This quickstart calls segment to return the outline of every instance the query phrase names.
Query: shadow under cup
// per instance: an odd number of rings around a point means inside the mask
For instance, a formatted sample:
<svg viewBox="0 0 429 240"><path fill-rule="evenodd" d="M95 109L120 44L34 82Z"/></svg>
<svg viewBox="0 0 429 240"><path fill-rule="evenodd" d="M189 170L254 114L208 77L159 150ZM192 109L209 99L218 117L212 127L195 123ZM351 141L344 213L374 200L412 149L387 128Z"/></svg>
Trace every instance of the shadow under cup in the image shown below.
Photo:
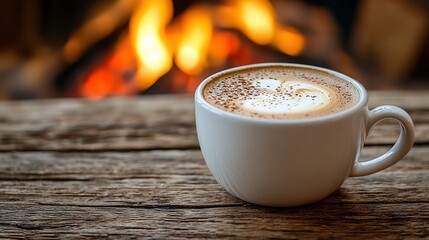
<svg viewBox="0 0 429 240"><path fill-rule="evenodd" d="M245 201L260 205L282 207L303 205L319 201L336 191L349 176L362 176L379 171L399 161L409 150L413 143L414 133L411 118L402 109L392 106L382 106L372 111L368 111L366 90L356 81L344 75L330 70L306 65L275 63L265 63L245 66L227 70L213 75L202 82L195 92L195 113L198 138L204 159L209 169L217 181L231 194ZM274 67L286 68L300 68L304 71L318 71L331 74L353 84L361 97L356 104L345 110L322 116L297 119L272 119L243 116L222 110L210 104L204 99L203 90L206 84L222 76L248 69ZM366 136L374 125L382 119L387 117L397 119L401 127L401 135L397 143L385 154L376 159L361 164L358 160Z"/></svg>

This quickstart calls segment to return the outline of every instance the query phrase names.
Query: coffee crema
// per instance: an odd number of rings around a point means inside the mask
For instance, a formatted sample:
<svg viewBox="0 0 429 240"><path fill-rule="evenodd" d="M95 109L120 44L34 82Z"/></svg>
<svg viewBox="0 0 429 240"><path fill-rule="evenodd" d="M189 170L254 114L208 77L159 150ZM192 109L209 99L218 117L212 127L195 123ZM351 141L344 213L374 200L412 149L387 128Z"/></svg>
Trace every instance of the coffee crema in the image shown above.
<svg viewBox="0 0 429 240"><path fill-rule="evenodd" d="M276 119L295 119L322 116L345 110L357 104L360 98L359 93L355 86L351 83L337 76L322 71L305 68L289 66L260 66L252 68L245 69L223 74L213 79L204 87L203 92L204 99L212 105L227 112L253 117Z"/></svg>

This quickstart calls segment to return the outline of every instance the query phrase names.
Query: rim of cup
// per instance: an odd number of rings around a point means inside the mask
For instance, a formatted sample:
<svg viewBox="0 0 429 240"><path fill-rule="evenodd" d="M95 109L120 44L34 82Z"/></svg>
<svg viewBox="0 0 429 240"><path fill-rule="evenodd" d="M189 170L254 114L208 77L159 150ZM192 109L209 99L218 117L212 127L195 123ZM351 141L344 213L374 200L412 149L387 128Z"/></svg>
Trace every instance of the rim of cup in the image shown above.
<svg viewBox="0 0 429 240"><path fill-rule="evenodd" d="M366 90L359 82L341 73L328 69L320 67L302 64L273 62L271 63L262 63L246 65L227 69L216 73L208 77L200 83L195 93L195 101L207 110L215 114L242 121L271 123L276 124L295 123L311 123L325 121L336 120L340 118L346 117L354 113L367 105L368 97ZM295 119L280 119L258 118L242 115L231 113L213 106L204 99L202 91L206 85L214 79L226 74L251 68L261 68L264 67L292 67L315 70L331 74L351 83L352 83L359 93L359 102L348 109L333 113L327 115Z"/></svg>

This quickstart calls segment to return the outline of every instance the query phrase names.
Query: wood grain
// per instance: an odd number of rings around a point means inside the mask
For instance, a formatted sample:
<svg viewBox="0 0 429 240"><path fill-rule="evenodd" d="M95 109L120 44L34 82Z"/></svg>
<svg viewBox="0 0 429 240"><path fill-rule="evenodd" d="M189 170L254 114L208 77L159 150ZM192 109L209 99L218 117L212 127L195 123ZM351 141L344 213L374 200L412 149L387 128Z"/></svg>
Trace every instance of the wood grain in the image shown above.
<svg viewBox="0 0 429 240"><path fill-rule="evenodd" d="M151 149L181 149L198 148L195 126L192 96L167 96L150 96L143 98L117 98L107 99L100 102L80 100L53 100L10 102L4 102L0 104L0 151L43 151L47 150L68 151L138 150ZM383 97L386 93L376 92L370 95L370 107L385 104L396 104L402 107L410 113L416 126L416 144L429 144L429 106L424 104L428 97L424 94L399 93L393 92L393 97ZM365 143L371 145L381 145L392 144L396 141L399 134L399 126L390 122L378 124ZM416 102L416 94L421 100Z"/></svg>
<svg viewBox="0 0 429 240"><path fill-rule="evenodd" d="M49 206L4 204L0 211L0 237L5 236L12 238L39 238L48 239L61 237L68 238L150 238L162 239L171 238L177 239L232 238L246 239L255 238L295 239L300 238L308 239L333 238L353 239L372 238L395 239L423 239L429 236L427 221L429 217L429 208L427 204L373 204L347 204L343 205L329 204L316 204L299 208L290 208L282 209L253 206L194 208L167 209L163 208L88 207L66 206Z"/></svg>
<svg viewBox="0 0 429 240"><path fill-rule="evenodd" d="M123 153L112 152L94 153L67 153L45 152L0 153L0 202L13 202L21 204L61 205L83 206L172 207L195 207L244 205L241 201L232 197L227 193L216 183L206 166L199 150L170 150L166 151L158 151ZM329 198L324 201L342 203L346 202L357 203L403 203L412 202L429 203L429 149L421 147L415 147L401 162L386 170L369 176L357 178L349 178L343 186L342 193ZM368 147L362 154L363 159L372 158L385 152L388 148Z"/></svg>
<svg viewBox="0 0 429 240"><path fill-rule="evenodd" d="M352 239L379 236L386 238L425 238L429 236L429 148L416 146L402 161L385 171L365 177L348 179L341 189L321 202L304 207L283 209L261 207L245 203L229 195L214 181L204 163L200 152L196 150L177 150L122 153L115 152L93 153L88 152L78 153L37 152L1 153L0 162L0 237L55 238L62 237L95 238L132 238L136 237L159 238L298 238L343 238ZM383 153L387 148L367 147L362 158L367 159Z"/></svg>
<svg viewBox="0 0 429 240"><path fill-rule="evenodd" d="M399 239L429 239L429 92L370 92L370 107L386 104L393 104L404 108L410 113L416 126L417 143L408 155L395 165L381 172L365 177L349 178L337 192L318 203L296 208L266 208L246 203L229 195L213 178L203 160L196 137L192 96L153 96L137 98L115 98L98 101L72 100L68 99L35 101L7 102L0 103L0 238L20 239L24 238L39 239L76 238L82 239L105 238L153 238L157 239L176 238L233 238L246 239L251 238L322 239L331 238L357 239L368 238ZM399 127L389 120L376 127L367 140L362 156L362 161L384 154L396 139Z"/></svg>
<svg viewBox="0 0 429 240"><path fill-rule="evenodd" d="M427 111L429 107L428 105L429 101L429 91L404 91L368 91L369 100L368 104L370 108L373 108L380 105L395 105L408 110L412 109L417 110L423 110Z"/></svg>
<svg viewBox="0 0 429 240"><path fill-rule="evenodd" d="M150 96L143 99L123 98L117 98L107 99L100 102L80 100L46 100L31 102L14 102L0 104L0 150L56 150L60 151L79 150L102 150L109 149L113 150L175 148L194 148L198 146L196 137L192 98L188 96L170 96Z"/></svg>

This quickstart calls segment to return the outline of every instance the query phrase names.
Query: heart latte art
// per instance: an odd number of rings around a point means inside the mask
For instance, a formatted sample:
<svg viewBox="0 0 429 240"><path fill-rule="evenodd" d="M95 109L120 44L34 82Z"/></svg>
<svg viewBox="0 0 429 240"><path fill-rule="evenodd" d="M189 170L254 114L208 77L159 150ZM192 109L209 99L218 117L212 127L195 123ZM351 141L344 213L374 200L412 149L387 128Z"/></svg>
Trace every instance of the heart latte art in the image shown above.
<svg viewBox="0 0 429 240"><path fill-rule="evenodd" d="M278 114L286 113L293 114L303 113L322 109L328 107L332 101L332 96L335 96L330 89L320 85L318 85L303 79L298 78L296 79L283 82L272 79L263 79L254 82L254 88L261 90L261 95L243 101L242 108L251 111L269 114L271 113Z"/></svg>
<svg viewBox="0 0 429 240"><path fill-rule="evenodd" d="M344 110L356 104L359 98L359 95L355 87L350 83L340 78L321 71L304 69L297 67L261 67L223 75L213 80L206 85L203 92L205 100L217 107L228 112L254 117L282 119L314 117L321 116Z"/></svg>

